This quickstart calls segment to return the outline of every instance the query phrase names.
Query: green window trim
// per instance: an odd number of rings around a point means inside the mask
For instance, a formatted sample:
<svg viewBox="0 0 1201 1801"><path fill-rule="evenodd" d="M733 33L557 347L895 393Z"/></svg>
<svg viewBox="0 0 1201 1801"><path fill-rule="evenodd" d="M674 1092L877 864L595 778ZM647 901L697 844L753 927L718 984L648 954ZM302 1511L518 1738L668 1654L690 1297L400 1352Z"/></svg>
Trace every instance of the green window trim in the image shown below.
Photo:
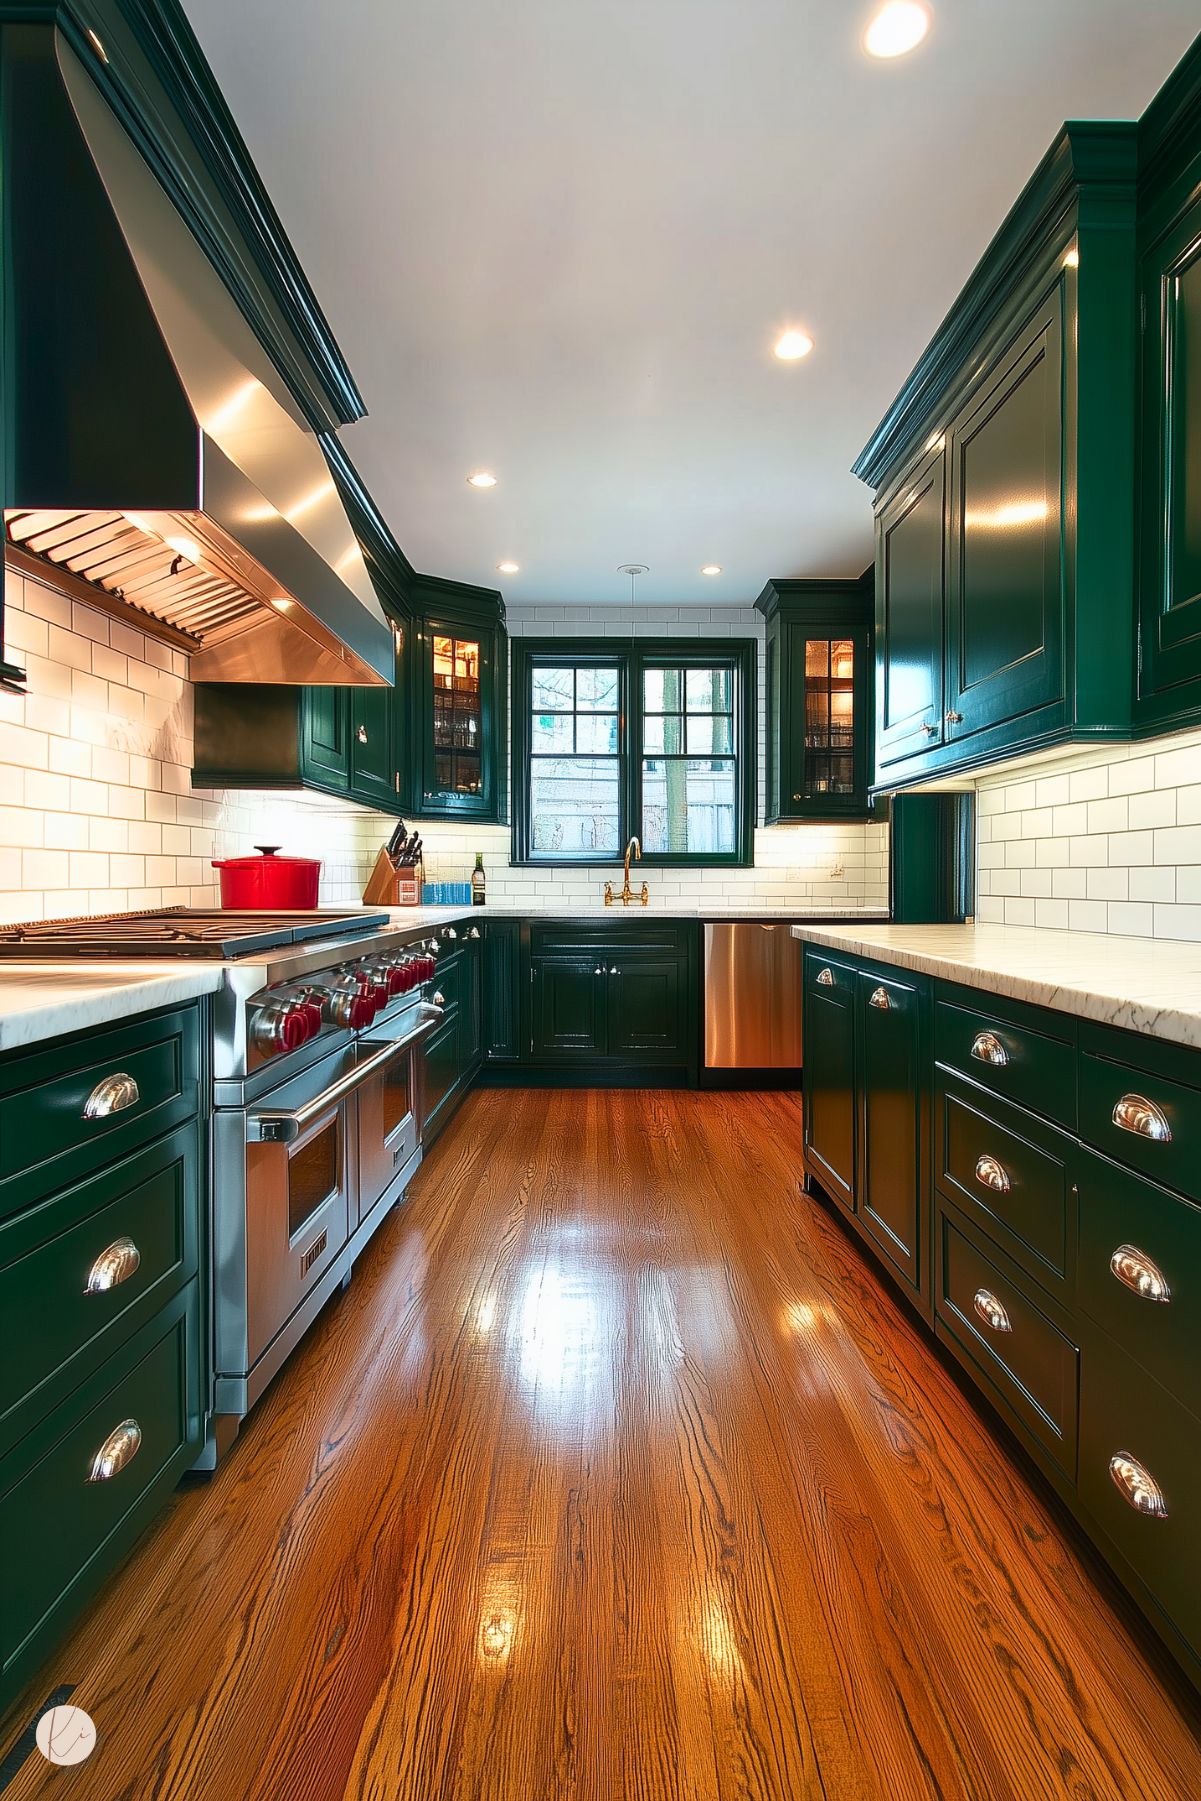
<svg viewBox="0 0 1201 1801"><path fill-rule="evenodd" d="M730 703L717 709L713 717L729 718L734 780L734 842L731 851L677 852L643 849L643 862L662 867L751 867L757 791L756 648L755 639L629 638L517 638L512 641L513 865L545 868L620 866L629 837L643 838L643 756L660 762L686 758L686 748L644 750L647 718L677 718L686 732L685 702L660 713L647 713L642 704L645 672L662 667L678 670L719 668L730 671ZM579 683L573 684L572 706L548 709L548 714L573 721L571 753L617 763L617 845L612 849L549 853L533 850L531 794L534 764L540 753L533 748L533 676L539 667L613 670L617 677L617 752L578 750L578 724L597 709L579 705Z"/></svg>

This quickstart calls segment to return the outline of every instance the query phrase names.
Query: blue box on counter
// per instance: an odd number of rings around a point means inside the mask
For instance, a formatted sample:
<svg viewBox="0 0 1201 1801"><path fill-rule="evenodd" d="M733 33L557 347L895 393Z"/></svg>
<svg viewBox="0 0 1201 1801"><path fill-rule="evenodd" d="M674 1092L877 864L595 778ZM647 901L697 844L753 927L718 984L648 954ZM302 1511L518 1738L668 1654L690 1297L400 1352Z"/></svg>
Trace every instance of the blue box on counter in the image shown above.
<svg viewBox="0 0 1201 1801"><path fill-rule="evenodd" d="M429 905L469 905L471 901L471 886L469 881L461 882L435 882L425 881L423 888L423 903Z"/></svg>

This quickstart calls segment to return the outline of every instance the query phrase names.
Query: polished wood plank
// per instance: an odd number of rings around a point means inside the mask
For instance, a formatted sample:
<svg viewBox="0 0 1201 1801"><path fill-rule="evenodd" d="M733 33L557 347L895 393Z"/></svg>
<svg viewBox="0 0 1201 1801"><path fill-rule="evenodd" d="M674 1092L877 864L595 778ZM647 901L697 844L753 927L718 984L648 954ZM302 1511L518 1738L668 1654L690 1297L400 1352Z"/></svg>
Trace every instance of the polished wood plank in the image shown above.
<svg viewBox="0 0 1201 1801"><path fill-rule="evenodd" d="M1053 1797L1162 1801L1201 1794L1199 1704L1061 1514L976 1411L923 1335L827 1211L799 1195L799 1102L791 1095L481 1090L450 1124L398 1210L261 1404L213 1480L188 1486L29 1693L73 1681L102 1738L90 1763L50 1773L35 1754L5 1799L47 1794L162 1801L706 1801L938 1797L1006 1801Z"/></svg>

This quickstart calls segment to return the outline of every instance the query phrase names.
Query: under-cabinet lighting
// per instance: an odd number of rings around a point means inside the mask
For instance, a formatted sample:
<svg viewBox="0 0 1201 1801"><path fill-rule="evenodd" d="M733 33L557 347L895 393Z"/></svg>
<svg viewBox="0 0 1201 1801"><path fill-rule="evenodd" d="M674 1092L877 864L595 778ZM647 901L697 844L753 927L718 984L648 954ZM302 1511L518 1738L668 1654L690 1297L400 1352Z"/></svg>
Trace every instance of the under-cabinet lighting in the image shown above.
<svg viewBox="0 0 1201 1801"><path fill-rule="evenodd" d="M87 27L86 35L97 55L106 66L109 62L109 58L103 42L93 29Z"/></svg>
<svg viewBox="0 0 1201 1801"><path fill-rule="evenodd" d="M1078 248L1073 247L1067 251L1063 259L1063 267L1071 269L1075 269L1079 267L1080 258Z"/></svg>

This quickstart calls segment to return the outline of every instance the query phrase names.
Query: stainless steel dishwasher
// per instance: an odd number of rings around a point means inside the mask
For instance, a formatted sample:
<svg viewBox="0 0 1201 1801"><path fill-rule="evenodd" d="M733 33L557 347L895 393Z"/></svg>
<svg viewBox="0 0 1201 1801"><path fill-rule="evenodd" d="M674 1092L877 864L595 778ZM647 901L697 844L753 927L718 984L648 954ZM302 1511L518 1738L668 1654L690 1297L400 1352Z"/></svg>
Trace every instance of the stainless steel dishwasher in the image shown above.
<svg viewBox="0 0 1201 1801"><path fill-rule="evenodd" d="M713 1071L799 1072L802 1061L801 1007L802 947L786 923L737 922L704 925L704 1068Z"/></svg>

